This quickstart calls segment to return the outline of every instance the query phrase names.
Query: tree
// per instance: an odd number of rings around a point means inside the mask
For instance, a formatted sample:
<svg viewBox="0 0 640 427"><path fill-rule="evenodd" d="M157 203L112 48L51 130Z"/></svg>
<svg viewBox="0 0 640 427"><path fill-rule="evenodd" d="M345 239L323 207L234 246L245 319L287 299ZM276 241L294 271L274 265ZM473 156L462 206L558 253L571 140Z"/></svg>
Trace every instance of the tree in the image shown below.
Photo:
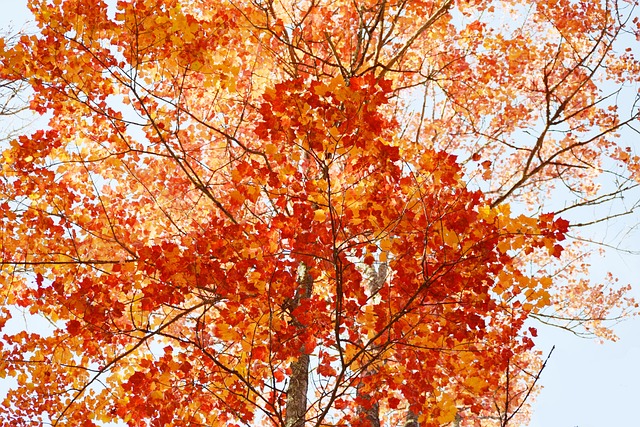
<svg viewBox="0 0 640 427"><path fill-rule="evenodd" d="M576 238L581 223L569 221L573 212L612 201L636 187L640 158L617 139L623 129L633 129L639 114L635 102L618 101L638 82L640 68L631 50L619 50L639 32L632 2L610 1L387 1L241 1L143 0L119 1L117 7L94 0L29 1L40 30L11 46L1 44L1 79L30 86L32 111L49 117L48 125L4 143L0 186L2 327L21 310L49 321L40 331L4 329L0 374L17 380L3 403L3 420L12 425L95 425L119 420L128 425L260 425L291 426L350 425L503 426L521 423L544 358L534 347L531 319L611 338L605 320L627 315L636 305L625 296L628 287L610 288L587 281L589 248ZM611 184L600 190L597 183L612 175Z"/></svg>
<svg viewBox="0 0 640 427"><path fill-rule="evenodd" d="M21 133L26 126L22 120L21 114L27 110L26 102L22 99L21 94L23 93L25 84L23 81L14 79L2 79L0 82L0 119L3 122L0 131L1 141L8 141ZM4 32L4 36L0 38L0 45L3 49L8 46L12 46L16 43L19 33L10 29Z"/></svg>

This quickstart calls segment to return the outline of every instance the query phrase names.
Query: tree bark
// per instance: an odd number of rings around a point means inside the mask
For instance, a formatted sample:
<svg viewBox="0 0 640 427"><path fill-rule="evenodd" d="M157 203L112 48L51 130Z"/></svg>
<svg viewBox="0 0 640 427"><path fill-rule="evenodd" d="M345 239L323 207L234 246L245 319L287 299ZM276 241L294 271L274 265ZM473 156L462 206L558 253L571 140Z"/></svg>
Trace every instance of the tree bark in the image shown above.
<svg viewBox="0 0 640 427"><path fill-rule="evenodd" d="M286 427L304 427L307 401L306 397L308 389L308 380L309 354L301 354L299 358L291 364L291 373L289 385L287 391L286 411L285 424Z"/></svg>
<svg viewBox="0 0 640 427"><path fill-rule="evenodd" d="M418 415L414 413L410 410L407 411L406 420L404 426L405 427L419 427L418 416Z"/></svg>
<svg viewBox="0 0 640 427"><path fill-rule="evenodd" d="M376 401L370 408L366 408L360 407L359 410L360 415L365 417L370 424L370 427L380 427L379 405ZM357 395L362 396L359 390Z"/></svg>
<svg viewBox="0 0 640 427"><path fill-rule="evenodd" d="M300 355L291 365L291 373L287 390L286 410L285 421L285 427L304 427L307 408L308 376L310 358L303 344L300 349ZM291 312L299 306L301 300L309 298L312 294L313 282L313 278L309 272L308 268L305 264L301 264L298 273L299 279L299 286L295 296L288 305ZM292 316L292 323L303 330L306 326L302 324Z"/></svg>
<svg viewBox="0 0 640 427"><path fill-rule="evenodd" d="M368 290L371 296L377 294L380 289L384 284L387 278L388 272L388 267L386 263L381 263L377 270L377 271L372 267L368 284ZM379 402L373 402L370 408L360 407L358 409L358 413L369 421L371 427L380 427ZM357 390L357 396L366 400L370 400L370 396L362 393L360 386ZM364 375L370 374L372 372L365 372Z"/></svg>

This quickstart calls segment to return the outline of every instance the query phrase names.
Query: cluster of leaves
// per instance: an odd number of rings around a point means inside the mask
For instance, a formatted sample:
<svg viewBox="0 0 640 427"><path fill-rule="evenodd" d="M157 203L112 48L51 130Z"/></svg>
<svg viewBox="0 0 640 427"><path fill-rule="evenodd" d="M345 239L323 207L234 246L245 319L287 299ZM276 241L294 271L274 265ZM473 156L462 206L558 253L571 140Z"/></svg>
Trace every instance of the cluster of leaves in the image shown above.
<svg viewBox="0 0 640 427"><path fill-rule="evenodd" d="M570 224L540 202L560 182L578 195L566 201L572 209L602 201L594 183L607 159L626 165L629 180L638 178L639 160L613 142L614 134L637 118L635 109L626 117L608 104L597 79L616 80L622 86L638 81L640 68L630 53L616 54L615 41L638 26L617 2L518 1L260 1L120 0L114 8L98 0L30 1L39 30L10 46L0 43L0 79L30 85L32 111L49 116L48 126L3 143L0 185L0 285L3 301L0 376L17 380L2 403L2 420L13 425L91 425L119 421L134 425L395 425L405 418L425 426L502 426L518 422L542 367L528 319L569 319L608 336L601 322L618 308L624 313L633 302L625 299L625 288L611 292L589 285L583 277L587 265L573 262L585 253L566 239ZM43 330L16 331L11 318L19 309L50 322ZM525 15L517 29L495 25L496 16ZM509 202L532 209L526 214L512 214Z"/></svg>

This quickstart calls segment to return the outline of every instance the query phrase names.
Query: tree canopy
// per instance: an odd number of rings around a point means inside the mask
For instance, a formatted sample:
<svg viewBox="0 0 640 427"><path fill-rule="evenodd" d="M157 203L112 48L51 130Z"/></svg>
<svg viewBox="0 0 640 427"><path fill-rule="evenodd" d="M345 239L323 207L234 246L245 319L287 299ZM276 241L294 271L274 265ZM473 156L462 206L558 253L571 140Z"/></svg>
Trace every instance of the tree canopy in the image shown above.
<svg viewBox="0 0 640 427"><path fill-rule="evenodd" d="M605 338L614 337L606 321L629 315L636 307L625 286L590 281L588 255L594 247L579 238L583 227L632 211L635 205L622 209L614 201L633 192L640 178L640 158L621 134L637 132L639 64L632 46L640 37L636 2L619 0L462 1L444 0L119 0L29 0L38 30L16 38L0 38L0 76L4 88L26 88L30 110L46 123L0 141L0 289L4 304L0 315L0 376L15 379L0 409L3 422L12 425L94 426L120 422L130 426L412 426L501 427L523 425L546 356L534 346L535 321ZM46 319L46 326L24 331L11 326L18 316ZM611 206L604 216L585 215L597 206Z"/></svg>

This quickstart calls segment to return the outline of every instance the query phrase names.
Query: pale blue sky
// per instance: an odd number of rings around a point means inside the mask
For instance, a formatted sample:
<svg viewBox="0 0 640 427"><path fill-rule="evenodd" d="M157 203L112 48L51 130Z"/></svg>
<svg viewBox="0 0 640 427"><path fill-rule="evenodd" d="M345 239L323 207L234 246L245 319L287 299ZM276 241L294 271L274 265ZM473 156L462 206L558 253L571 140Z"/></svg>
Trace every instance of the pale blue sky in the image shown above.
<svg viewBox="0 0 640 427"><path fill-rule="evenodd" d="M577 338L566 332L552 328L539 328L540 335L537 343L547 353L553 344L556 348L541 379L541 383L544 387L534 405L534 415L529 427L634 427L639 425L637 411L640 400L640 316L615 327L620 339L617 343L606 343L601 345L594 341ZM608 251L604 257L595 261L596 268L594 274L602 274L606 269L615 272L620 278L620 282L635 284L634 294L640 301L640 256L626 256L618 252ZM16 29L22 28L29 15L25 0L0 0L3 12L0 16L0 29L6 30L10 27ZM618 223L621 228L636 225L637 215L630 224ZM640 250L640 240L635 242L627 242L629 246L635 245L635 250Z"/></svg>

